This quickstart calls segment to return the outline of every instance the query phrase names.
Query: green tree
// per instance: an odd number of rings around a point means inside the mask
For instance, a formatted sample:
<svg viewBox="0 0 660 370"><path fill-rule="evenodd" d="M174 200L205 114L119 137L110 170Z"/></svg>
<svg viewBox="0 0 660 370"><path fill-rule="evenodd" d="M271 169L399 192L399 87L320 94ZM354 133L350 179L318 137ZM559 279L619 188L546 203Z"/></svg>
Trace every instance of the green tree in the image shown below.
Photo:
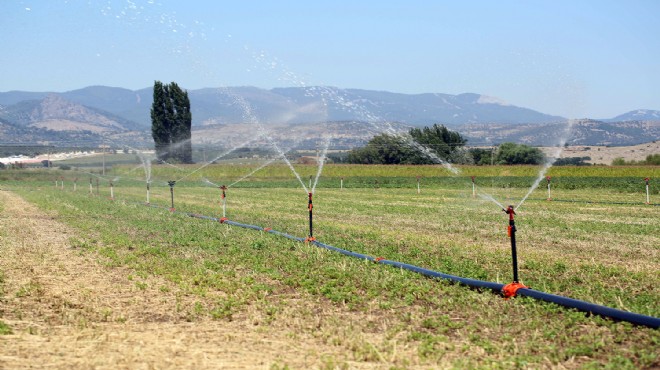
<svg viewBox="0 0 660 370"><path fill-rule="evenodd" d="M467 140L462 137L459 133L448 129L443 125L434 124L432 127L416 128L410 129L409 134L416 142L423 145L429 149L440 158L446 161L451 161L455 153L466 144Z"/></svg>
<svg viewBox="0 0 660 370"><path fill-rule="evenodd" d="M435 124L431 128L426 127L422 129L416 128L409 130L410 137L383 134L377 135L371 139L365 147L352 150L347 157L347 163L376 164L431 164L436 163L418 147L413 142L419 143L430 152L445 161L451 161L460 147L466 143L459 133L449 131L446 127Z"/></svg>
<svg viewBox="0 0 660 370"><path fill-rule="evenodd" d="M497 151L495 160L497 164L513 165L518 164L540 164L545 160L545 156L540 149L521 144L517 144L508 142L500 145Z"/></svg>
<svg viewBox="0 0 660 370"><path fill-rule="evenodd" d="M157 157L160 160L168 161L171 160L184 163L192 163L191 126L192 118L189 99L187 91L182 90L175 82L165 85L159 81L155 81L153 95L153 104L151 109L152 129L152 136L154 140Z"/></svg>

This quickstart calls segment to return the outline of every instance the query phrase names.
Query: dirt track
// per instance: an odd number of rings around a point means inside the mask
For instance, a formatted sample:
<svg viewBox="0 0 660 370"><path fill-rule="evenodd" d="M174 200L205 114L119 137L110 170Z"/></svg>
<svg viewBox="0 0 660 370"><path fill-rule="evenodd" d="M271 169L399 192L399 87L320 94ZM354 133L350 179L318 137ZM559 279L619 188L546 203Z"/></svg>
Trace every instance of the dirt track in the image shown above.
<svg viewBox="0 0 660 370"><path fill-rule="evenodd" d="M294 336L284 330L256 324L255 317L248 312L231 321L210 319L204 316L190 317L191 308L201 298L187 296L166 281L149 276L147 287L139 286L130 278L131 270L105 266L95 254L77 250L68 242L75 232L11 192L0 190L0 321L8 325L13 333L0 336L0 368L196 368L270 368L274 365L295 368L315 368L340 363L352 367L380 367L376 364L358 363L345 360L340 348L322 343L317 339L299 333Z"/></svg>

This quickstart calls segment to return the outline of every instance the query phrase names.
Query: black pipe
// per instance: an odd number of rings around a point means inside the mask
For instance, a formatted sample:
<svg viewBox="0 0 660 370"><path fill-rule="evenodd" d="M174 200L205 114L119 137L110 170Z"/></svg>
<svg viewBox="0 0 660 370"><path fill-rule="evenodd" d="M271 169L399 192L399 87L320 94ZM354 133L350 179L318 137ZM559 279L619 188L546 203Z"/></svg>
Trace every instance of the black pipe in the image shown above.
<svg viewBox="0 0 660 370"><path fill-rule="evenodd" d="M578 309L578 310L621 321L624 321L639 325L650 327L656 329L660 327L660 318L653 317L616 309L609 307L595 304L570 298L534 290L527 288L521 288L517 290L517 295L525 296L536 299L558 304L566 307Z"/></svg>
<svg viewBox="0 0 660 370"><path fill-rule="evenodd" d="M620 310L587 302L543 292L527 288L518 288L515 294L558 304L565 307L571 308L612 319L631 323L656 329L660 327L660 318ZM445 279L472 287L490 289L497 292L501 292L505 285L500 283L479 280L451 275L409 264L374 257L346 250L315 241L311 241L314 245L349 256L404 269L434 278ZM226 220L225 223L235 226L268 232L302 242L310 241L307 239L297 237L270 229L267 230L259 226L240 223ZM217 218L188 213L188 216L218 221ZM162 208L154 205L148 205L157 208Z"/></svg>

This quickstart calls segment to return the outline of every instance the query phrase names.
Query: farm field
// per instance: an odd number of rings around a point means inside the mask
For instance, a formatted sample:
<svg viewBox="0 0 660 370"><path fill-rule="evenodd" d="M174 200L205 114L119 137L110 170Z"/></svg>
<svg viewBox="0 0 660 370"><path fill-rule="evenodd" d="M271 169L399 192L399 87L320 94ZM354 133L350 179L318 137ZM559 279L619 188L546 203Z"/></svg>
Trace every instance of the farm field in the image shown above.
<svg viewBox="0 0 660 370"><path fill-rule="evenodd" d="M149 363L151 367L370 368L562 368L651 368L660 366L658 330L613 321L522 297L506 300L496 294L357 259L266 233L188 217L185 212L221 217L220 191L209 183L231 185L226 194L226 217L233 221L266 227L300 237L308 236L308 197L302 185L284 165L270 165L236 183L258 166L214 165L205 168L153 166L151 173L150 203L156 207L146 207L145 169L119 165L96 188L97 175L71 171L5 171L1 174L0 209L2 240L0 255L0 360L12 367L49 363L57 367L109 367ZM359 253L407 263L453 275L502 283L512 281L509 239L506 233L508 217L489 197L504 205L519 205L539 172L537 167L462 167L460 176L452 176L440 166L358 166L326 165L314 192L314 237L324 243ZM549 202L545 179L518 209L516 216L520 278L530 288L651 316L660 317L660 219L658 169L651 167L550 168L552 198ZM317 174L316 166L297 166L303 185ZM168 211L172 197L166 180L178 180L174 190L175 214ZM650 205L645 204L645 178L650 176ZM473 198L471 176L475 176L477 196ZM109 180L113 180L114 201L110 199Z"/></svg>

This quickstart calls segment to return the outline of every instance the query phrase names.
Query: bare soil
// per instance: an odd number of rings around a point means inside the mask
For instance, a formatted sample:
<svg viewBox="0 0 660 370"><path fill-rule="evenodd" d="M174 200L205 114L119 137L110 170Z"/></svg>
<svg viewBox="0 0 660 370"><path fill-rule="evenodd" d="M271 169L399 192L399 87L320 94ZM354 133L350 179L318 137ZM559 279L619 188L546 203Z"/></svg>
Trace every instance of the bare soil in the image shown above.
<svg viewBox="0 0 660 370"><path fill-rule="evenodd" d="M292 314L303 310L316 313L316 323L304 319L287 321L292 329L266 325L260 311L253 308L231 320L214 320L204 315L190 316L201 297L186 295L170 283L157 277L145 277L142 285L136 284L130 269L106 266L97 254L74 249L69 241L75 232L11 192L0 191L0 322L10 327L12 334L0 335L0 368L196 368L280 368L286 365L291 368L314 368L344 366L355 368L379 368L387 364L380 362L355 362L343 355L341 348L297 329L309 325L320 325L324 318L335 317L337 312L328 312L321 303L307 303L306 307L297 307ZM300 303L296 296L282 298L293 305Z"/></svg>
<svg viewBox="0 0 660 370"><path fill-rule="evenodd" d="M586 157L592 158L584 162L594 164L611 165L614 159L618 158L622 158L627 161L640 161L646 159L647 155L660 154L660 140L633 146L620 146L616 147L604 146L571 146L564 148L561 154L561 158ZM551 147L542 147L544 153L549 155L554 153L557 148Z"/></svg>

